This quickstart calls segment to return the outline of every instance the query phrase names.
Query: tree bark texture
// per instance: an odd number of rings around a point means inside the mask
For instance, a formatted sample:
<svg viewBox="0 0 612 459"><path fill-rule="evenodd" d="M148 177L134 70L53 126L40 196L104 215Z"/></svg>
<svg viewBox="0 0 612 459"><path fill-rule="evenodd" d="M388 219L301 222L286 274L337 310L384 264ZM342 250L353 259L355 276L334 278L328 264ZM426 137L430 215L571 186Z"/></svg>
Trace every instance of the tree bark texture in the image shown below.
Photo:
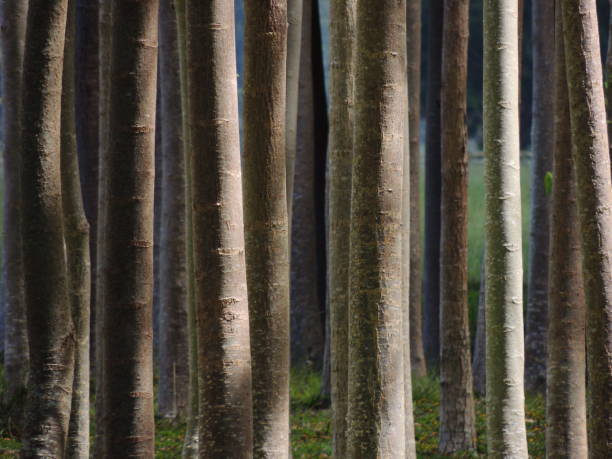
<svg viewBox="0 0 612 459"><path fill-rule="evenodd" d="M523 273L522 269L519 123L519 73L518 0L485 0L484 8L484 145L486 164L486 330L487 356L486 377L488 453L489 457L527 457L527 447L524 411L524 353L522 303Z"/></svg>
<svg viewBox="0 0 612 459"><path fill-rule="evenodd" d="M157 66L158 2L154 0L139 2L126 2L113 0L112 44L109 127L111 135L106 159L107 171L106 234L104 246L105 267L104 294L104 356L105 362L104 391L106 415L104 419L105 453L108 457L152 456L154 448L152 334L153 230L154 157Z"/></svg>
<svg viewBox="0 0 612 459"><path fill-rule="evenodd" d="M546 385L547 332L549 244L550 199L545 188L545 175L552 170L552 153L554 149L554 84L552 84L554 72L554 2L547 0L534 0L532 4L533 90L532 123L532 172L528 283L525 334L525 386L528 391L543 393Z"/></svg>
<svg viewBox="0 0 612 459"><path fill-rule="evenodd" d="M404 352L402 329L402 180L406 89L405 30L406 9L404 1L386 0L379 2L358 0L356 13L355 82L355 136L352 182L349 281L349 359L348 458L405 457Z"/></svg>
<svg viewBox="0 0 612 459"><path fill-rule="evenodd" d="M161 109L164 121L160 128L162 132L162 181L160 279L160 322L159 411L162 416L172 418L186 418L188 405L189 372L188 347L188 286L186 200L186 180L183 121L182 114L181 93L180 61L178 33L175 1L160 2L160 55Z"/></svg>
<svg viewBox="0 0 612 459"><path fill-rule="evenodd" d="M74 369L75 335L69 299L64 241L64 231L60 161L61 102L64 46L67 11L67 0L58 1L32 0L29 5L23 77L22 159L21 176L23 255L30 360L28 394L22 449L22 457L64 457L69 422Z"/></svg>
<svg viewBox="0 0 612 459"><path fill-rule="evenodd" d="M155 125L161 127L155 131L154 164L155 169L154 190L154 208L153 213L154 223L153 244L153 264L154 268L153 281L153 344L154 362L159 363L160 354L160 324L161 301L160 288L161 284L160 261L160 257L162 250L161 230L162 226L162 187L163 169L164 163L162 157L162 131L163 121L161 105L161 77L157 78L156 101ZM158 69L160 65L160 58L158 54Z"/></svg>
<svg viewBox="0 0 612 459"><path fill-rule="evenodd" d="M442 85L441 100L442 140L441 148L442 170L440 272L440 383L441 391L439 451L448 454L474 449L476 437L470 350L469 316L467 296L468 283L467 260L467 202L468 168L466 115L467 109L467 68L469 0L445 0L444 5Z"/></svg>
<svg viewBox="0 0 612 459"><path fill-rule="evenodd" d="M19 403L18 399L24 396L27 382L29 362L23 263L21 221L21 185L20 167L22 152L21 134L22 108L22 87L23 65L28 9L28 2L24 0L3 0L1 4L2 62L3 71L2 82L2 97L4 149L4 247L3 253L6 282L5 304L4 371L6 390L4 397L6 403L14 402ZM12 414L19 425L21 416L19 407Z"/></svg>
<svg viewBox="0 0 612 459"><path fill-rule="evenodd" d="M485 316L486 306L485 302L486 280L485 262L483 257L480 273L480 284L477 317L476 334L474 344L472 368L474 389L475 393L481 396L485 395L486 391L486 322Z"/></svg>
<svg viewBox="0 0 612 459"><path fill-rule="evenodd" d="M603 458L608 456L612 447L612 347L612 225L612 188L600 51L595 0L562 0L562 7L566 65L569 93L574 161L576 166L579 217L582 240L584 287L586 297L587 367L589 386L588 413L589 417L589 456L593 458Z"/></svg>
<svg viewBox="0 0 612 459"><path fill-rule="evenodd" d="M91 277L89 234L89 226L84 211L78 160L75 109L75 58L76 0L69 0L64 55L61 115L61 180L63 205L69 303L71 308L75 339L74 374L72 389L72 398L66 457L78 459L89 459L90 360L89 356Z"/></svg>
<svg viewBox="0 0 612 459"><path fill-rule="evenodd" d="M332 0L330 4L330 102L329 189L329 236L328 259L331 342L331 381L333 457L347 457L347 427L346 422L348 403L348 278L349 253L350 207L346 201L351 192L351 170L353 147L353 48L355 33L355 0Z"/></svg>
<svg viewBox="0 0 612 459"><path fill-rule="evenodd" d="M552 204L550 246L547 383L546 390L546 417L547 421L546 440L547 457L583 458L588 456L586 403L585 308L580 243L580 230L578 222L577 193L574 161L572 157L572 139L570 123L570 112L565 64L563 34L560 8L557 0L554 13L556 17L554 33L556 48L554 107L554 143Z"/></svg>
<svg viewBox="0 0 612 459"><path fill-rule="evenodd" d="M612 120L612 0L610 2L610 14L608 28L608 42L605 69L605 83L604 88L605 92L608 126L608 134L609 138L612 138L612 123L609 122ZM611 161L612 163L612 150L610 150Z"/></svg>
<svg viewBox="0 0 612 459"><path fill-rule="evenodd" d="M229 457L238 458L252 458L251 363L243 219L234 28L234 3L217 0L205 2L189 0L187 4L187 32L189 72L189 96L192 152L194 250L198 333L198 366L200 374L200 424L199 455L203 458ZM281 205L286 209L285 195ZM282 191L286 187L282 177Z"/></svg>
<svg viewBox="0 0 612 459"><path fill-rule="evenodd" d="M428 365L432 367L438 367L440 355L440 334L439 330L440 312L439 298L440 294L441 183L441 112L443 17L443 0L432 0L429 4L428 69L427 110L426 150L425 159L425 245L424 254L425 258L424 271L424 347Z"/></svg>
<svg viewBox="0 0 612 459"><path fill-rule="evenodd" d="M421 0L407 0L407 47L408 93L409 129L410 173L410 282L409 313L410 323L411 374L418 378L426 376L427 371L423 341L422 284L422 265L421 252L422 248L420 222L421 220L420 201L420 112L421 70Z"/></svg>
<svg viewBox="0 0 612 459"><path fill-rule="evenodd" d="M289 453L289 279L288 248L289 240L286 199L285 158L286 62L286 2L282 0L250 0L245 3L246 24L245 32L244 152L245 220L247 266L252 340L254 419L254 457L286 457Z"/></svg>

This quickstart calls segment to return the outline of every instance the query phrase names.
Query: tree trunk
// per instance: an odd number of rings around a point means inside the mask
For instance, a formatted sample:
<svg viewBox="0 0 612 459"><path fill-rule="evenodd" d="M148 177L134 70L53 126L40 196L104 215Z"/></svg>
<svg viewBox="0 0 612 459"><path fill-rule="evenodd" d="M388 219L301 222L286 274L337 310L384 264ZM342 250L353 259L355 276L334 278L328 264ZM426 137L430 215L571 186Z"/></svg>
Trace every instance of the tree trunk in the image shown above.
<svg viewBox="0 0 612 459"><path fill-rule="evenodd" d="M160 3L160 55L161 109L164 121L160 128L162 132L162 180L160 278L160 350L159 411L161 416L172 418L186 418L188 404L189 371L188 366L188 329L187 309L188 289L186 217L186 185L184 139L182 116L181 93L180 67L175 64L180 61L176 9L176 1L165 1Z"/></svg>
<svg viewBox="0 0 612 459"><path fill-rule="evenodd" d="M421 65L421 0L407 0L407 53L408 87L409 133L410 169L410 278L409 282L410 288L409 308L410 326L411 370L412 375L419 378L426 376L427 372L423 343L422 324L422 279L421 272L422 268L421 253L422 249L420 223L421 219L420 204L420 117Z"/></svg>
<svg viewBox="0 0 612 459"><path fill-rule="evenodd" d="M332 413L333 457L347 457L347 428L346 421L348 405L348 274L349 252L350 207L347 203L347 198L351 192L351 169L353 146L353 65L352 59L355 29L355 0L332 0L330 4L330 95L331 99L330 114L329 175L329 241L328 258L331 343L331 389Z"/></svg>
<svg viewBox="0 0 612 459"><path fill-rule="evenodd" d="M158 7L157 0L150 0L134 3L115 0L113 4L112 51L110 82L110 143L107 155L107 192L104 253L105 263L104 371L105 399L105 455L111 457L152 456L154 451L152 333L153 229L154 153L156 90Z"/></svg>
<svg viewBox="0 0 612 459"><path fill-rule="evenodd" d="M608 133L609 139L612 138L612 123L609 122L612 118L612 0L610 0L610 12L608 34L608 41L605 74L605 83L604 87L605 93L607 114L608 126ZM611 163L612 161L612 149L610 149ZM612 142L609 142L609 149L612 144Z"/></svg>
<svg viewBox="0 0 612 459"><path fill-rule="evenodd" d="M22 166L21 174L23 255L30 355L29 383L22 451L22 457L62 457L65 451L69 420L74 369L75 337L67 286L67 269L65 256L60 161L61 99L63 57L67 8L67 0L52 2L30 0L23 78Z"/></svg>
<svg viewBox="0 0 612 459"><path fill-rule="evenodd" d="M554 110L554 142L552 206L550 244L550 266L548 330L548 344L546 418L547 422L546 439L547 458L562 457L583 458L588 456L587 435L585 371L585 302L582 273L575 170L571 148L572 142L562 26L560 4L557 0L555 8L556 21L554 30L556 47Z"/></svg>
<svg viewBox="0 0 612 459"><path fill-rule="evenodd" d="M315 167L316 155L321 152L316 151L313 73L313 30L311 26L313 19L313 5L316 0L304 0L301 61L300 66L299 101L297 139L294 186L292 202L293 206L291 232L291 324L291 359L293 366L308 364L321 370L324 347L324 331L320 306L320 292L318 288L318 263L315 192Z"/></svg>
<svg viewBox="0 0 612 459"><path fill-rule="evenodd" d="M154 361L159 370L160 354L160 317L161 307L160 288L161 284L160 263L160 257L162 250L161 230L162 224L162 183L164 162L162 158L162 136L163 122L161 104L161 77L157 78L156 101L155 125L160 127L155 132L155 145L154 149L155 167L156 172L154 182L154 205L153 216L154 220L153 247L153 328L153 345ZM159 69L160 61L159 54L157 62Z"/></svg>
<svg viewBox="0 0 612 459"><path fill-rule="evenodd" d="M405 31L406 10L404 1L388 0L377 2L358 0L356 16L355 95L355 136L352 181L349 283L349 359L348 458L405 457L405 429L403 344L402 327L402 179L406 90Z"/></svg>
<svg viewBox="0 0 612 459"><path fill-rule="evenodd" d="M586 295L586 320L588 359L587 366L589 386L589 455L593 458L609 457L612 440L612 339L612 219L612 190L603 85L595 0L562 0L564 39L571 118L573 150L577 179L579 219L581 228L584 278L584 287Z"/></svg>
<svg viewBox="0 0 612 459"><path fill-rule="evenodd" d="M550 201L545 186L545 175L552 170L552 154L554 147L554 85L552 84L554 71L554 3L549 0L535 0L532 4L533 75L532 162L531 211L530 229L528 283L525 340L525 380L526 390L543 393L546 385L546 339L548 299L548 272Z"/></svg>
<svg viewBox="0 0 612 459"><path fill-rule="evenodd" d="M289 452L289 301L288 232L287 227L285 146L286 44L286 2L279 0L250 0L245 3L245 78L244 111L245 154L243 159L245 192L245 220L247 264L252 340L254 416L254 457L286 457Z"/></svg>
<svg viewBox="0 0 612 459"><path fill-rule="evenodd" d="M21 410L22 398L25 394L29 362L23 263L21 221L21 186L20 167L22 152L21 134L23 65L28 5L27 0L3 0L1 4L2 62L3 71L2 80L2 96L4 152L4 266L6 277L4 359L4 373L6 384L4 402L10 404L15 403L11 415L16 417L15 423L20 425L22 416Z"/></svg>
<svg viewBox="0 0 612 459"><path fill-rule="evenodd" d="M524 412L524 352L522 306L522 280L520 170L519 131L519 48L517 16L518 0L499 0L484 2L484 104L486 168L486 328L487 358L486 375L488 454L492 457L527 457L527 447Z"/></svg>
<svg viewBox="0 0 612 459"><path fill-rule="evenodd" d="M251 360L249 341L249 318L244 251L243 217L234 32L234 3L218 0L207 2L188 0L187 5L187 29L189 80L198 84L189 84L191 124L192 159L195 267L200 385L200 426L199 455L203 458L229 457L236 458L252 458ZM286 209L285 195L282 195L282 208ZM286 190L284 178L279 174L282 178L282 191Z"/></svg>
<svg viewBox="0 0 612 459"><path fill-rule="evenodd" d="M442 85L441 100L442 141L441 149L442 167L440 274L440 335L441 339L440 374L441 401L440 414L440 432L439 451L445 455L474 449L476 436L470 350L469 315L467 297L468 282L467 263L467 170L468 166L466 113L467 109L467 68L469 0L445 0L444 8Z"/></svg>
<svg viewBox="0 0 612 459"><path fill-rule="evenodd" d="M479 296L477 316L476 335L474 345L472 369L474 389L475 393L483 397L486 393L486 321L485 317L486 305L485 297L486 283L486 274L484 258L481 263Z"/></svg>
<svg viewBox="0 0 612 459"><path fill-rule="evenodd" d="M429 4L428 68L427 109L426 151L425 164L425 236L424 297L424 344L427 363L430 367L438 367L440 355L439 315L440 277L441 186L441 90L443 19L443 0L432 0Z"/></svg>
<svg viewBox="0 0 612 459"><path fill-rule="evenodd" d="M78 459L89 459L89 410L90 362L89 358L90 314L90 277L89 227L84 210L79 171L75 111L75 56L76 0L69 0L64 53L61 117L61 179L64 220L69 301L71 306L75 337L74 372L71 409L66 457Z"/></svg>

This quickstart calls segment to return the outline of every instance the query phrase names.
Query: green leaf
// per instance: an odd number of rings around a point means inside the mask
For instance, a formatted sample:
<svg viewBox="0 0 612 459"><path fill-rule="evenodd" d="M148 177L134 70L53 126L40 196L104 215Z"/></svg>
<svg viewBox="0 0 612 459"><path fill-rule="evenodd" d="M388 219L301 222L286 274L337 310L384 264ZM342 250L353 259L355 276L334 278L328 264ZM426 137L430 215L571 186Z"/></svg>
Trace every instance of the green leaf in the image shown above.
<svg viewBox="0 0 612 459"><path fill-rule="evenodd" d="M544 180L545 195L550 195L552 191L553 183L553 176L552 172L548 171L545 175Z"/></svg>

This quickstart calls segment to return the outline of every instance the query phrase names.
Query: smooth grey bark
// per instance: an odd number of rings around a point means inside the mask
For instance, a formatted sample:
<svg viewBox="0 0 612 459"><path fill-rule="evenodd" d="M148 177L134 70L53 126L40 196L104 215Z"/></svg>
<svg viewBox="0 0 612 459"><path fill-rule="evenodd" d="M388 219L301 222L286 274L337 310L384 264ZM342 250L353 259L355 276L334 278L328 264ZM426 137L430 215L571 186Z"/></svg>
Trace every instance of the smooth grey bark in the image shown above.
<svg viewBox="0 0 612 459"><path fill-rule="evenodd" d="M403 314L402 307L402 195L404 144L404 126L406 119L406 14L405 1L387 0L376 2L357 0L356 20L355 73L355 125L352 176L349 279L349 314L348 445L347 458L361 459L384 457L406 458L405 434Z"/></svg>
<svg viewBox="0 0 612 459"><path fill-rule="evenodd" d="M161 267L160 258L162 250L161 229L162 225L162 190L163 168L164 165L162 147L162 130L163 122L161 106L162 93L161 86L161 74L157 81L155 123L161 129L156 129L155 134L154 158L155 162L154 199L154 210L153 263L154 268L153 281L153 333L154 365L159 366L160 361L161 301L160 289L161 283L161 276L160 269ZM160 65L160 58L158 55L158 69Z"/></svg>
<svg viewBox="0 0 612 459"><path fill-rule="evenodd" d="M23 75L22 149L21 179L23 252L27 321L30 356L29 379L21 456L26 457L62 457L65 451L69 424L74 371L75 333L69 299L64 230L60 160L61 103L64 45L68 0L57 1L32 0L29 4Z"/></svg>
<svg viewBox="0 0 612 459"><path fill-rule="evenodd" d="M484 134L486 197L486 338L487 349L486 364L487 436L489 457L527 458L527 449L524 410L524 354L522 297L521 208L519 127L519 63L518 0L487 0L484 4Z"/></svg>
<svg viewBox="0 0 612 459"><path fill-rule="evenodd" d="M554 84L552 84L554 71L554 2L547 0L533 0L532 6L533 90L532 115L532 171L531 194L531 218L530 222L528 283L525 331L525 386L528 391L544 393L546 382L548 285L549 227L551 200L545 188L545 175L552 170L552 155L554 148Z"/></svg>
<svg viewBox="0 0 612 459"><path fill-rule="evenodd" d="M480 284L477 317L476 334L473 353L472 369L474 389L475 393L481 396L485 395L486 391L486 324L485 313L486 307L485 302L486 280L485 264L483 255L480 273Z"/></svg>
<svg viewBox="0 0 612 459"><path fill-rule="evenodd" d="M583 458L588 456L586 403L585 302L581 261L580 234L578 220L577 193L574 161L572 157L572 140L570 122L570 111L564 53L564 46L560 2L555 1L555 58L553 185L551 206L548 332L548 348L546 399L546 453L548 458Z"/></svg>
<svg viewBox="0 0 612 459"><path fill-rule="evenodd" d="M350 207L345 201L351 192L351 170L353 147L353 46L355 30L355 0L331 0L330 8L330 134L328 154L329 164L329 205L328 264L329 282L331 361L332 444L334 457L345 457L347 453L346 422L348 402L348 286Z"/></svg>
<svg viewBox="0 0 612 459"><path fill-rule="evenodd" d="M8 404L17 403L11 414L16 424L20 424L22 416L20 405L25 394L29 362L26 309L24 283L21 223L21 153L22 89L23 65L28 7L28 0L4 0L0 3L2 23L0 28L2 52L2 94L4 153L4 237L3 264L5 279L5 303L4 370L6 385L4 402Z"/></svg>
<svg viewBox="0 0 612 459"><path fill-rule="evenodd" d="M160 52L161 110L163 114L163 122L160 128L162 132L162 165L160 288L159 412L163 417L184 419L188 409L189 368L188 351L188 286L187 241L185 144L182 113L181 94L180 64L179 45L176 11L176 1L168 0L160 3Z"/></svg>
<svg viewBox="0 0 612 459"><path fill-rule="evenodd" d="M595 0L562 0L563 24L572 134L573 156L576 167L579 217L582 240L583 271L586 300L587 377L589 390L588 405L588 415L589 457L594 458L604 458L609 456L612 443L612 343L612 234L612 189L609 151L596 7Z"/></svg>

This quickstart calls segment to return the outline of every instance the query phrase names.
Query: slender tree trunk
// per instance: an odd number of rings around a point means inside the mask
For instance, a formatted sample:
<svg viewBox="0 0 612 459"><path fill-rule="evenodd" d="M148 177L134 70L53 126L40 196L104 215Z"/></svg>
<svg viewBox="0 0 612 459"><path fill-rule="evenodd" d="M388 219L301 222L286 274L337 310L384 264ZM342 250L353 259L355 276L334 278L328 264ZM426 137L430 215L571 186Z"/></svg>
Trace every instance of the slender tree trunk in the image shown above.
<svg viewBox="0 0 612 459"><path fill-rule="evenodd" d="M355 31L355 0L331 0L330 7L330 93L331 99L330 118L329 173L329 243L328 256L331 344L331 381L333 457L347 457L347 428L346 421L348 405L348 275L349 253L350 208L346 201L351 192L351 169L353 146L353 67L352 54Z"/></svg>
<svg viewBox="0 0 612 459"><path fill-rule="evenodd" d="M189 81L196 83L189 85L191 122L192 159L195 267L200 385L200 422L199 455L203 458L229 457L236 458L252 458L251 362L249 340L249 317L245 266L242 198L234 33L234 3L218 0L204 2L189 0L187 4L187 31L189 70ZM281 206L285 209L286 200L283 194ZM281 189L285 190L284 176Z"/></svg>
<svg viewBox="0 0 612 459"><path fill-rule="evenodd" d="M439 366L440 350L439 318L440 274L441 176L441 91L443 19L443 0L431 0L429 4L428 68L427 109L426 151L425 164L425 236L424 297L424 345L427 362L430 367L435 367Z"/></svg>
<svg viewBox="0 0 612 459"><path fill-rule="evenodd" d="M554 86L551 82L554 71L554 3L549 0L534 0L532 4L533 75L532 140L533 159L532 164L531 207L528 282L525 340L525 382L527 391L544 392L546 380L548 285L548 273L550 202L544 183L546 174L552 170L552 154L554 147Z"/></svg>
<svg viewBox="0 0 612 459"><path fill-rule="evenodd" d="M117 0L113 2L112 51L110 82L110 142L107 154L107 170L106 235L104 247L105 281L104 356L105 360L104 391L106 414L104 418L105 454L109 457L152 456L154 448L152 343L153 217L155 112L156 98L158 2L154 0L133 3Z"/></svg>
<svg viewBox="0 0 612 459"><path fill-rule="evenodd" d="M28 395L22 451L22 457L62 457L65 451L70 412L74 367L75 337L67 286L67 271L65 255L60 162L61 98L63 58L67 9L67 0L53 2L31 0L29 8L23 79L24 93L22 127L22 158L21 179L23 252L30 360Z"/></svg>
<svg viewBox="0 0 612 459"><path fill-rule="evenodd" d="M186 193L185 199L186 209L187 245L187 303L189 370L189 393L187 427L183 444L182 457L186 459L196 458L198 454L199 395L198 372L197 337L195 294L194 263L193 227L192 168L191 135L189 120L190 112L189 99L186 24L186 0L175 0L175 5L177 20L178 44L180 69L183 140L184 144L183 149L185 157Z"/></svg>
<svg viewBox="0 0 612 459"><path fill-rule="evenodd" d="M487 356L486 377L488 452L490 457L527 458L527 447L524 412L524 351L522 309L522 280L520 170L519 125L519 48L517 16L518 0L489 0L484 3L484 120L486 163L486 330Z"/></svg>
<svg viewBox="0 0 612 459"><path fill-rule="evenodd" d="M79 171L75 111L75 56L76 0L69 0L64 55L61 115L61 179L64 220L69 301L71 306L75 337L74 372L71 409L66 457L78 459L89 459L89 393L90 361L89 357L90 315L90 280L91 274L89 244L89 227L84 210Z"/></svg>
<svg viewBox="0 0 612 459"><path fill-rule="evenodd" d="M485 317L486 305L485 297L486 285L486 278L485 263L484 258L481 263L479 296L477 316L476 335L474 345L472 369L474 389L475 393L481 396L486 395L486 321Z"/></svg>
<svg viewBox="0 0 612 459"><path fill-rule="evenodd" d="M420 223L421 219L420 202L420 119L421 63L421 0L407 0L407 52L408 86L409 136L410 164L410 278L409 282L410 288L409 306L410 330L411 368L412 375L419 378L426 376L427 370L423 344L422 313L422 279L421 272L422 268L421 253L422 249Z"/></svg>
<svg viewBox="0 0 612 459"><path fill-rule="evenodd" d="M180 67L176 64L180 61L176 9L176 1L165 1L160 3L160 55L161 107L164 123L159 127L162 131L162 214L160 266L160 352L159 411L162 416L173 418L186 418L188 404L189 371L188 366L188 319L188 268L186 260L187 249L186 202L185 147L182 114L181 95Z"/></svg>
<svg viewBox="0 0 612 459"><path fill-rule="evenodd" d="M282 0L250 0L245 3L245 83L244 106L245 149L244 162L246 251L252 339L254 416L254 457L287 457L289 450L289 290L288 242L286 200L284 125L285 121L286 67L286 2Z"/></svg>
<svg viewBox="0 0 612 459"><path fill-rule="evenodd" d="M317 152L315 145L315 123L313 73L313 30L311 26L313 19L313 4L318 0L304 0L300 72L297 144L294 168L296 172L293 182L291 241L291 312L291 359L293 366L309 364L320 370L322 366L322 360L324 348L324 331L320 306L320 292L318 288L318 275L315 194L315 164Z"/></svg>
<svg viewBox="0 0 612 459"><path fill-rule="evenodd" d="M153 219L154 224L153 243L153 320L153 351L155 365L159 371L160 353L160 320L161 304L160 289L161 282L160 263L160 257L162 250L161 230L162 226L162 189L163 167L164 165L162 149L162 131L163 121L161 105L161 78L157 78L156 101L155 125L161 127L155 131L155 141L154 154L155 162L154 201ZM159 69L160 61L159 54L157 62Z"/></svg>
<svg viewBox="0 0 612 459"><path fill-rule="evenodd" d="M349 359L348 458L405 457L405 428L402 305L402 203L403 159L406 86L405 29L406 10L404 1L388 0L377 2L358 0L356 15L355 96L355 137L352 181L349 283Z"/></svg>
<svg viewBox="0 0 612 459"><path fill-rule="evenodd" d="M440 258L440 335L441 339L440 376L441 395L439 451L446 454L475 449L476 435L470 351L469 316L467 297L468 280L467 265L467 179L468 170L466 113L467 109L467 59L469 28L469 0L445 0L444 11L443 55L442 76L443 85L441 95L442 143L441 247Z"/></svg>
<svg viewBox="0 0 612 459"><path fill-rule="evenodd" d="M595 0L562 0L564 38L571 117L573 152L577 178L579 219L581 228L585 295L586 293L587 366L589 386L588 410L589 416L589 456L593 458L604 458L609 456L612 443L612 343L612 223L612 190L603 86Z"/></svg>
<svg viewBox="0 0 612 459"><path fill-rule="evenodd" d="M546 418L547 422L546 439L547 457L587 458L587 435L585 371L586 364L585 347L585 302L582 272L575 169L571 148L572 142L561 14L558 0L554 12L556 19L554 32L556 47L554 110L554 144L552 205L550 247L547 382Z"/></svg>
<svg viewBox="0 0 612 459"><path fill-rule="evenodd" d="M3 74L2 79L2 95L4 154L4 266L6 276L4 358L4 373L6 384L5 403L16 402L14 413L16 423L20 424L22 416L19 399L25 395L28 367L29 363L23 264L21 220L21 185L20 166L22 153L21 132L22 110L22 79L28 5L27 0L3 0L1 4L1 37Z"/></svg>
<svg viewBox="0 0 612 459"><path fill-rule="evenodd" d="M604 87L605 93L607 114L608 126L608 135L609 139L612 138L612 123L609 122L612 120L612 0L610 0L610 13L608 28L608 41L605 71L605 83ZM612 162L612 148L610 151L611 160ZM612 145L611 141L608 145Z"/></svg>

